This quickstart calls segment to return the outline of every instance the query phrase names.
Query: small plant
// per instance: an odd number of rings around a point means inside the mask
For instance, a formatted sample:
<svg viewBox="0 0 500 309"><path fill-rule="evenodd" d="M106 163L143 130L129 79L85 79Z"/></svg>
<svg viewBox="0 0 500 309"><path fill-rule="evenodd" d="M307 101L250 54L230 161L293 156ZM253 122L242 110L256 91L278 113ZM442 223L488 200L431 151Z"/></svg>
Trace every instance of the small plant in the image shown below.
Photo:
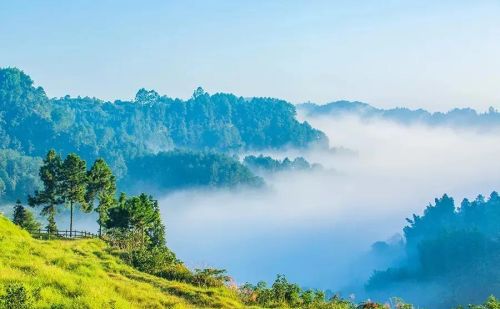
<svg viewBox="0 0 500 309"><path fill-rule="evenodd" d="M30 293L22 283L11 283L5 288L6 293L0 297L0 309L26 309L33 308L32 303L32 298Z"/></svg>

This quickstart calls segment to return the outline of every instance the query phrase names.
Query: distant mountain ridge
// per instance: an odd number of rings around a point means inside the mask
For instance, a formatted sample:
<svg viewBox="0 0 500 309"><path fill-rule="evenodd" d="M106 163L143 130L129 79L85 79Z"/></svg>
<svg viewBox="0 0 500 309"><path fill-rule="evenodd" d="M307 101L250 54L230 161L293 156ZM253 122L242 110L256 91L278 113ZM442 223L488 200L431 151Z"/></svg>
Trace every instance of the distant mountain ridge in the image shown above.
<svg viewBox="0 0 500 309"><path fill-rule="evenodd" d="M456 108L444 113L442 112L432 112L422 109L418 109L414 110L402 107L387 109L383 109L375 107L369 104L357 101L337 101L322 105L311 103L297 104L297 111L307 116L331 116L336 117L350 115L357 116L365 119L376 118L393 121L404 124L423 123L429 125L471 126L485 128L491 128L493 127L500 128L500 113L491 106L486 113L479 113L475 110L471 108Z"/></svg>

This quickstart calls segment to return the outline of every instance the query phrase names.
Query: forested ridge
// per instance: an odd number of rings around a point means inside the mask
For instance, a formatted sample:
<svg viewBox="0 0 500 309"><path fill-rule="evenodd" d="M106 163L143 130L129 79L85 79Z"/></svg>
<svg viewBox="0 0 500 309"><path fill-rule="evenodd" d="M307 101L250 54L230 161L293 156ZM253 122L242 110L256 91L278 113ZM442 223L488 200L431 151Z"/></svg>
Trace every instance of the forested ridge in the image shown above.
<svg viewBox="0 0 500 309"><path fill-rule="evenodd" d="M230 94L219 93L210 95L198 87L189 100L175 99L160 95L152 90L139 89L134 100L110 102L88 97L76 97L48 98L42 87L36 87L29 76L17 68L0 68L0 144L3 154L0 158L0 198L16 200L19 191L38 186L30 171L37 169L43 156L52 148L63 154L75 152L88 161L101 157L108 162L119 180L127 175L128 162L134 159L174 150L188 150L198 152L198 157L205 157L207 152L216 152L225 158L212 156L222 160L231 160L231 155L246 150L278 149L288 147L303 148L313 145L328 147L328 140L324 133L311 127L307 122L298 122L295 107L286 101L269 98L255 98L247 99ZM245 183L248 177L242 173L243 179L237 182Z"/></svg>
<svg viewBox="0 0 500 309"><path fill-rule="evenodd" d="M458 128L475 128L483 130L500 129L500 112L492 106L485 112L479 112L471 108L455 108L445 112L432 112L422 109L411 109L403 107L399 107L386 109L375 107L366 103L355 101L337 101L321 105L310 103L304 103L297 106L299 112L312 116L328 116L332 117L355 116L365 119L382 119L396 122L402 124L424 124L432 126L448 126Z"/></svg>

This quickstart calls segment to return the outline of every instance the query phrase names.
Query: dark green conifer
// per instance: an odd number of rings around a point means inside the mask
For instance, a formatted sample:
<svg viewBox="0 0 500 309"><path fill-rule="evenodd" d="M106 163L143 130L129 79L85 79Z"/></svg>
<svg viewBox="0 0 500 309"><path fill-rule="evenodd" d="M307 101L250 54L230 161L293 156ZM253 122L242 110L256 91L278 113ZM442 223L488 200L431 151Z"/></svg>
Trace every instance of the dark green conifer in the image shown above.
<svg viewBox="0 0 500 309"><path fill-rule="evenodd" d="M47 228L50 233L56 232L57 228L55 220L55 217L57 206L64 202L61 195L61 181L62 161L60 157L53 148L47 154L39 171L39 175L43 185L43 190L39 191L37 190L34 195L28 197L28 202L31 207L39 206L43 206L41 213L42 215L47 216L49 222Z"/></svg>
<svg viewBox="0 0 500 309"><path fill-rule="evenodd" d="M87 212L91 211L90 207L86 200L87 180L86 162L77 155L72 153L67 156L62 165L61 176L61 192L65 202L69 204L70 210L70 237L72 236L73 226L73 214L75 205L80 206L83 211Z"/></svg>

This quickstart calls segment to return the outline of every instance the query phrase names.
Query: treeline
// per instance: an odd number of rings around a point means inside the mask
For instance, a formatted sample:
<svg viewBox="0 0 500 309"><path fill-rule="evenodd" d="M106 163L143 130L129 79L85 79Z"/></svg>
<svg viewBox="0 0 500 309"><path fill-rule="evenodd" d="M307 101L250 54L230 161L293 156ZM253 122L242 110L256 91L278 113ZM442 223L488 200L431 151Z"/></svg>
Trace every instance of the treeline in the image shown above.
<svg viewBox="0 0 500 309"><path fill-rule="evenodd" d="M254 175L248 168L239 162L238 158L214 152L200 152L181 150L166 152L162 152L135 158L129 161L127 165L128 168L126 177L120 182L121 186L133 191L146 187L150 190L166 191L167 190L180 189L192 187L235 187L241 185L252 186L257 187L263 185L263 179Z"/></svg>
<svg viewBox="0 0 500 309"><path fill-rule="evenodd" d="M470 108L456 108L446 112L432 112L422 109L413 110L405 108L380 109L365 103L354 101L338 101L322 105L311 103L305 103L297 106L298 110L310 116L330 116L334 117L350 115L360 117L364 119L383 119L397 122L403 124L412 124L421 123L432 126L470 127L479 128L483 130L500 128L500 112L491 106L487 112L482 113Z"/></svg>
<svg viewBox="0 0 500 309"><path fill-rule="evenodd" d="M498 268L500 261L500 198L497 192L492 192L488 198L480 195L472 202L465 198L457 208L453 199L447 195L435 200L434 205L429 205L422 216L414 215L411 219L407 219L409 225L404 228L404 234L405 242L404 247L406 260L383 271L376 271L370 279L366 287L372 293L394 290L403 287L401 296L409 298L413 297L428 298L429 306L439 308L449 308L460 303L477 303L491 295L500 295L500 272ZM421 289L429 285L428 293L425 297L412 295L412 290Z"/></svg>
<svg viewBox="0 0 500 309"><path fill-rule="evenodd" d="M196 187L230 187L245 186L258 187L264 184L263 179L255 175L253 171L239 161L238 157L210 151L172 150L174 151L163 152L141 156L129 160L126 164L126 174L116 181L122 190L133 193L138 193L147 186L149 192L163 193L175 190ZM23 199L27 192L32 192L41 188L42 184L38 175L38 170L42 163L43 159L20 155L17 151L7 150L0 150L0 201L14 201L18 199Z"/></svg>
<svg viewBox="0 0 500 309"><path fill-rule="evenodd" d="M286 171L303 171L316 169L320 169L323 167L319 164L315 163L312 164L302 157L296 157L295 159L291 160L287 157L282 160L274 159L269 156L260 155L258 156L251 155L244 158L243 163L253 171L258 172L270 172L272 173Z"/></svg>

